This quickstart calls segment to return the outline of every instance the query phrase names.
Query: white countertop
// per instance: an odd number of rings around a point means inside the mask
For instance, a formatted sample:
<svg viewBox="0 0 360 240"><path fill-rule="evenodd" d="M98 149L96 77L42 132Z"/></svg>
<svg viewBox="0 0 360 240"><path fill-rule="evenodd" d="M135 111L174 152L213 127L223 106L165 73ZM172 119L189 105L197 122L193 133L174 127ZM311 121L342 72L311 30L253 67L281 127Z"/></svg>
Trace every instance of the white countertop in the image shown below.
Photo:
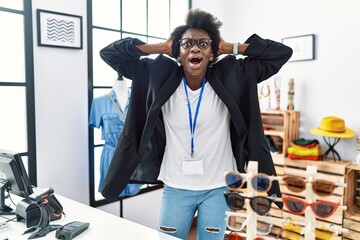
<svg viewBox="0 0 360 240"><path fill-rule="evenodd" d="M64 225L64 224L75 221L87 222L91 224L87 230L74 238L77 240L125 240L129 239L134 240L172 240L179 239L160 232L156 230L130 221L97 209L61 196L54 194L62 205L66 216L64 216L59 220L51 221L50 224ZM25 223L13 221L8 223L6 228L0 228L0 240L8 239L9 240L18 240L27 239L31 233L23 235L22 234L26 229ZM37 239L43 240L55 239L55 231L51 231L46 236ZM6 220L0 217L0 222ZM10 219L15 216L9 215Z"/></svg>

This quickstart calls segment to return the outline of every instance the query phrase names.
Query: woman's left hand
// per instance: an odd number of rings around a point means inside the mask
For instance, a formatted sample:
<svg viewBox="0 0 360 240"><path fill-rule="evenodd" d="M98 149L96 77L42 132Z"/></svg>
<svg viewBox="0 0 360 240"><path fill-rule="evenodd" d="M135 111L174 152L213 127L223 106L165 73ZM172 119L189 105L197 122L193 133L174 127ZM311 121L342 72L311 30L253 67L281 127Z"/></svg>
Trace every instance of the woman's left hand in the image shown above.
<svg viewBox="0 0 360 240"><path fill-rule="evenodd" d="M226 53L225 48L225 43L226 43L222 37L220 35L220 37L218 52L219 57L220 55Z"/></svg>

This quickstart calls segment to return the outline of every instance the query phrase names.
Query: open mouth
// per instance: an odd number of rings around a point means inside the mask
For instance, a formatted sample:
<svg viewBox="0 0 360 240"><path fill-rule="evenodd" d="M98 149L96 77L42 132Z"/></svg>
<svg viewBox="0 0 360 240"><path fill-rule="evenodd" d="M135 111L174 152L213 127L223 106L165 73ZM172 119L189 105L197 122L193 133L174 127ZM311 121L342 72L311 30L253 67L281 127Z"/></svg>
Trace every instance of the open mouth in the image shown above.
<svg viewBox="0 0 360 240"><path fill-rule="evenodd" d="M192 58L190 58L190 63L195 64L196 64L196 65L201 63L202 62L202 58L194 57Z"/></svg>

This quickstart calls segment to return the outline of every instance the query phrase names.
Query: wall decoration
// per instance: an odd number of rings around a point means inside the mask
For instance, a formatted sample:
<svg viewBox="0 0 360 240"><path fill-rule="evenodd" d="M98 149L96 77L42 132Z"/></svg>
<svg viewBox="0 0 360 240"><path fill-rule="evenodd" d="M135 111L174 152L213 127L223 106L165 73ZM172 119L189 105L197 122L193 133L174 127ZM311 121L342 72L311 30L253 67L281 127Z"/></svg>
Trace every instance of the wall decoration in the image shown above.
<svg viewBox="0 0 360 240"><path fill-rule="evenodd" d="M80 16L55 12L45 10L37 9L37 28L38 46L55 47L67 48L82 49L82 16Z"/></svg>
<svg viewBox="0 0 360 240"><path fill-rule="evenodd" d="M287 37L282 39L282 43L292 48L293 50L293 54L289 61L290 62L300 61L313 60L315 59L315 35L313 34L310 34L306 35L291 37Z"/></svg>

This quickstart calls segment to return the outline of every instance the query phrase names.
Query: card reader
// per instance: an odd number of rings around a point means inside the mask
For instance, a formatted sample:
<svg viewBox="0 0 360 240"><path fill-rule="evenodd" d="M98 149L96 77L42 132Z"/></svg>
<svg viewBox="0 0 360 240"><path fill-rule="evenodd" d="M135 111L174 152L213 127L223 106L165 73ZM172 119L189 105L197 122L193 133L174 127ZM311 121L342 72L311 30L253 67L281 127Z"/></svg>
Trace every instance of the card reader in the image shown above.
<svg viewBox="0 0 360 240"><path fill-rule="evenodd" d="M73 221L62 226L56 230L56 235L55 235L57 239L68 240L70 240L74 238L78 235L85 231L89 226L90 224L85 222L77 221Z"/></svg>

